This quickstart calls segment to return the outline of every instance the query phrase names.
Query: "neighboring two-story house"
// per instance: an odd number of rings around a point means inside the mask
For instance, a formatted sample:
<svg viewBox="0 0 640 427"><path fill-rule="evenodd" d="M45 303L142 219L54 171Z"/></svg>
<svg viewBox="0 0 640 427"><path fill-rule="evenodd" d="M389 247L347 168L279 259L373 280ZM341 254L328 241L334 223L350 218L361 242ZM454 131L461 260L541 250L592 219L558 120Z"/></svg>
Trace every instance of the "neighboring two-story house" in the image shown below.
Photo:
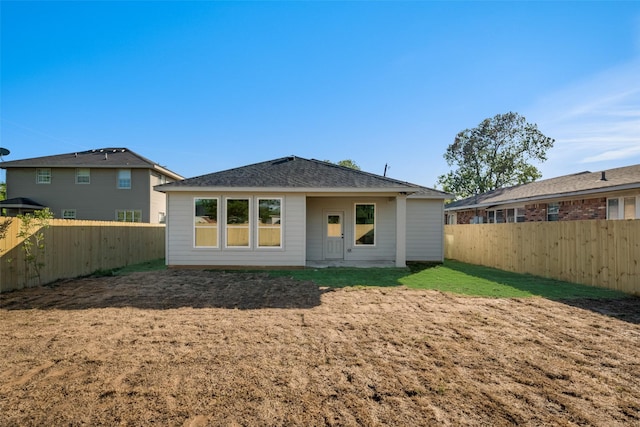
<svg viewBox="0 0 640 427"><path fill-rule="evenodd" d="M0 168L6 169L7 199L0 202L0 209L4 209L6 216L11 216L47 206L53 213L55 218L68 219L97 220L155 223L164 223L166 212L166 195L153 190L154 186L184 179L183 177L126 148L104 148L92 150L4 162L0 163Z"/></svg>
<svg viewBox="0 0 640 427"><path fill-rule="evenodd" d="M640 219L640 164L595 172L582 172L491 191L450 203L444 206L447 224L492 223L527 222L538 221L560 221L602 219Z"/></svg>

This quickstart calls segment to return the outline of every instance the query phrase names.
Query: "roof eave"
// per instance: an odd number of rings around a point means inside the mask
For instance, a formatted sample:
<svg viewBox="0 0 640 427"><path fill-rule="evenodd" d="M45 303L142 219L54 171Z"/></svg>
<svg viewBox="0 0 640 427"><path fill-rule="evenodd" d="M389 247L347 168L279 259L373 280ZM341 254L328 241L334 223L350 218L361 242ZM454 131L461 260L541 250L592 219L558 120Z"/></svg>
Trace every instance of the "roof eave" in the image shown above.
<svg viewBox="0 0 640 427"><path fill-rule="evenodd" d="M534 196L523 198L519 198L481 203L450 208L445 207L445 211L456 211L490 207L498 205L504 205L516 203L536 201L547 200L587 195L614 192L640 188L640 181L639 183L625 184L621 185L569 192L548 194L546 195Z"/></svg>
<svg viewBox="0 0 640 427"><path fill-rule="evenodd" d="M165 193L172 192L237 192L248 193L252 192L269 193L373 193L405 193L409 194L418 191L418 189L410 187L367 188L341 187L324 187L320 188L312 187L247 187L193 186L174 186L169 184L165 185L154 186L154 190Z"/></svg>

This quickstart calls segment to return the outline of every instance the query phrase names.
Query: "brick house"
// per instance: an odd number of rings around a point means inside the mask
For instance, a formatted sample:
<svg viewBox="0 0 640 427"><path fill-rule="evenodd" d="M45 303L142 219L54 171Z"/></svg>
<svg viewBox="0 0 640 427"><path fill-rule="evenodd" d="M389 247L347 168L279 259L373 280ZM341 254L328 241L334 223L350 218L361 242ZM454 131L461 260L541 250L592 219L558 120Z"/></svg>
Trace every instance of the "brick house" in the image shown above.
<svg viewBox="0 0 640 427"><path fill-rule="evenodd" d="M450 224L526 222L539 221L560 221L602 219L640 219L640 164L597 172L583 172L495 190L450 203L445 206L445 221Z"/></svg>

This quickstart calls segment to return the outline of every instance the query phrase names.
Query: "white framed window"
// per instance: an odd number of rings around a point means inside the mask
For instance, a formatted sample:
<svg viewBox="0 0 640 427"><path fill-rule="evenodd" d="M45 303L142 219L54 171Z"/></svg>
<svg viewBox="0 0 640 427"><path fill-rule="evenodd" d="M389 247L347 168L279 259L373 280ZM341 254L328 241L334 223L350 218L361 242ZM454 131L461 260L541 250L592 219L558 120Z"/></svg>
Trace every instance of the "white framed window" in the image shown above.
<svg viewBox="0 0 640 427"><path fill-rule="evenodd" d="M548 204L547 209L547 221L558 221L559 219L559 203L557 202L553 202Z"/></svg>
<svg viewBox="0 0 640 427"><path fill-rule="evenodd" d="M90 182L90 169L88 168L79 168L77 169L76 170L76 181L75 179L76 184L89 184Z"/></svg>
<svg viewBox="0 0 640 427"><path fill-rule="evenodd" d="M230 198L225 200L226 225L225 232L225 246L229 248L249 248L251 240L250 217L250 199L246 198Z"/></svg>
<svg viewBox="0 0 640 427"><path fill-rule="evenodd" d="M218 225L219 221L218 205L219 203L218 198L194 198L194 247L215 248L219 247L219 229Z"/></svg>
<svg viewBox="0 0 640 427"><path fill-rule="evenodd" d="M161 224L165 224L166 222L166 213L164 212L158 212L158 222Z"/></svg>
<svg viewBox="0 0 640 427"><path fill-rule="evenodd" d="M76 219L76 209L62 209L61 215L62 219Z"/></svg>
<svg viewBox="0 0 640 427"><path fill-rule="evenodd" d="M282 248L282 198L257 198L257 230L258 234L257 245L260 248Z"/></svg>
<svg viewBox="0 0 640 427"><path fill-rule="evenodd" d="M141 210L116 210L116 221L123 222L142 222L142 214Z"/></svg>
<svg viewBox="0 0 640 427"><path fill-rule="evenodd" d="M449 213L447 219L447 224L449 225L453 225L457 224L457 214L455 213Z"/></svg>
<svg viewBox="0 0 640 427"><path fill-rule="evenodd" d="M487 212L488 219L488 223L495 223L495 211L493 210Z"/></svg>
<svg viewBox="0 0 640 427"><path fill-rule="evenodd" d="M52 180L51 168L37 168L36 171L36 183L39 184L50 184Z"/></svg>
<svg viewBox="0 0 640 427"><path fill-rule="evenodd" d="M354 243L355 246L375 246L376 242L376 220L376 207L375 203L356 203L354 211L354 220L355 224Z"/></svg>
<svg viewBox="0 0 640 427"><path fill-rule="evenodd" d="M119 169L117 172L117 188L120 189L131 189L131 170L129 169Z"/></svg>
<svg viewBox="0 0 640 427"><path fill-rule="evenodd" d="M611 198L607 198L607 219L613 220L622 219L640 219L640 196L625 196L627 197Z"/></svg>

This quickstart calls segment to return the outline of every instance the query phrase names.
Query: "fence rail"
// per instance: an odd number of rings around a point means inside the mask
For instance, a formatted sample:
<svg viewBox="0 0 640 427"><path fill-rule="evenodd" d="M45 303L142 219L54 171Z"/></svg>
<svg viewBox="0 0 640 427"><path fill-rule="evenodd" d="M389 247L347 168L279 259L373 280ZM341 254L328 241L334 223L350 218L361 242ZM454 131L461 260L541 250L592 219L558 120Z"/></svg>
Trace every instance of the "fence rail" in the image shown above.
<svg viewBox="0 0 640 427"><path fill-rule="evenodd" d="M26 261L21 239L17 237L20 227L19 218L14 218L5 236L0 242L0 292L49 283L59 279L76 277L90 274L100 270L106 270L165 257L165 225L97 221L65 220L58 219L50 220L50 228L43 229L45 246L37 261L42 263L40 278L36 276L33 270ZM0 223L8 219L0 217Z"/></svg>
<svg viewBox="0 0 640 427"><path fill-rule="evenodd" d="M587 220L581 221L539 222L499 224L445 225L445 258L454 259L464 262L492 267L513 272L537 275L571 282L619 290L627 293L640 294L640 220Z"/></svg>

